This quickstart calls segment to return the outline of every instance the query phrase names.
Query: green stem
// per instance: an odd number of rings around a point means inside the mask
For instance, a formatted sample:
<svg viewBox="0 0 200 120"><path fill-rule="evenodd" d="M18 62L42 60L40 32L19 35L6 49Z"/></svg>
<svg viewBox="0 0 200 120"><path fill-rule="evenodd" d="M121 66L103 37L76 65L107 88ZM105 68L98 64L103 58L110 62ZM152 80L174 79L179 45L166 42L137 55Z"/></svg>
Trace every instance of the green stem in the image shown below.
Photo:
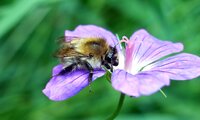
<svg viewBox="0 0 200 120"><path fill-rule="evenodd" d="M114 120L116 118L120 111L123 105L124 100L125 98L125 94L122 93L121 92L120 97L117 108L112 115L107 118L106 120Z"/></svg>

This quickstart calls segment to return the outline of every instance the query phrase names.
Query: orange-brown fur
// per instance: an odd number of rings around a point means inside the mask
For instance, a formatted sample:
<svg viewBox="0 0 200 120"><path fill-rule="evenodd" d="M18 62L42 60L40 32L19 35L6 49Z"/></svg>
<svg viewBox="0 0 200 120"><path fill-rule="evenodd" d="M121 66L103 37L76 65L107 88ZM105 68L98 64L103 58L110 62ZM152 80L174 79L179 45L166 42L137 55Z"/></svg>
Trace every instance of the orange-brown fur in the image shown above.
<svg viewBox="0 0 200 120"><path fill-rule="evenodd" d="M105 54L107 51L109 47L105 40L100 38L81 38L79 39L77 38L69 42L65 42L62 44L62 48L57 52L56 57L61 57L59 58L66 57L74 57L78 56L76 57L83 56L92 56L96 58L96 59L100 59L101 57L101 56L105 55Z"/></svg>
<svg viewBox="0 0 200 120"><path fill-rule="evenodd" d="M105 40L101 39L89 39L87 40L86 40L84 44L82 44L80 48L79 47L81 53L88 54L86 55L91 55L98 59L102 56L105 55L108 49L108 46Z"/></svg>

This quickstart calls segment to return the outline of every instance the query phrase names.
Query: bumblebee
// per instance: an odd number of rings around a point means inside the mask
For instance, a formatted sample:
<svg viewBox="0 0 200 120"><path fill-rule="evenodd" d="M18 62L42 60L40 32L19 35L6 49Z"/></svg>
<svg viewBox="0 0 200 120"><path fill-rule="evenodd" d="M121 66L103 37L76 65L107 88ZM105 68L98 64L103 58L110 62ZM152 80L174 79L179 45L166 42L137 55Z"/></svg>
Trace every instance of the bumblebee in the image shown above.
<svg viewBox="0 0 200 120"><path fill-rule="evenodd" d="M64 67L63 68L58 75L63 75L68 73L74 70L79 69L83 69L88 70L89 74L88 78L89 86L92 81L93 73L93 72L95 68L102 68L103 66L111 71L113 71L113 66L117 66L119 62L118 61L118 56L116 46L113 47L108 44L105 39L101 38L73 38L73 39L69 41L65 41L65 38L63 38L60 49L57 51L56 56L58 58L59 58Z"/></svg>

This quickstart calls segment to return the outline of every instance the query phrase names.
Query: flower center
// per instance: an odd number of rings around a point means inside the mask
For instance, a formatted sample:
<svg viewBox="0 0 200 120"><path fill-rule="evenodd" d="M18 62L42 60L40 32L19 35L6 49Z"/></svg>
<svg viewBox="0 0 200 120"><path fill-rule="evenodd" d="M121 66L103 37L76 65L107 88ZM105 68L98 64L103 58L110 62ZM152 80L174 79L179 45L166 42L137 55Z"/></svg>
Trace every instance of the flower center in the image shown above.
<svg viewBox="0 0 200 120"><path fill-rule="evenodd" d="M135 47L134 41L130 41L126 36L123 36L121 41L119 42L122 43L122 42L126 43L125 46L125 61L124 59L125 64L125 68L126 72L133 74L133 75L138 73L141 69L141 66L135 62L137 61L135 57L134 59L134 51L133 53L134 49L134 45Z"/></svg>

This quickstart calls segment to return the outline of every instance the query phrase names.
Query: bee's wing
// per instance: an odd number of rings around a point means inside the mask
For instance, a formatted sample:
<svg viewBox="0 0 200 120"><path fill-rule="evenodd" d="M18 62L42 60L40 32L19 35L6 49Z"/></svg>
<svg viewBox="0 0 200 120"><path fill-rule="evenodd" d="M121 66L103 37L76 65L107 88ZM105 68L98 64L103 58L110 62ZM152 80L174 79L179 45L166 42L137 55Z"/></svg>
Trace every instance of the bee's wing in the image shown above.
<svg viewBox="0 0 200 120"><path fill-rule="evenodd" d="M58 38L57 38L56 42L60 44L67 42L72 42L70 41L75 40L82 39L80 37L72 36L62 36Z"/></svg>
<svg viewBox="0 0 200 120"><path fill-rule="evenodd" d="M80 46L81 42L83 39L77 37L73 37L72 36L71 41L66 41L66 37L68 39L66 36L65 37L61 37L59 41L60 45L61 45L59 50L56 52L54 56L57 57L61 58L64 57L88 57L88 55L86 55L83 53L77 52L80 51L79 48L79 44Z"/></svg>
<svg viewBox="0 0 200 120"><path fill-rule="evenodd" d="M64 37L59 37L56 41L60 46L60 48L72 48L78 44L80 44L80 40L81 40L83 39L78 37L72 36L62 36Z"/></svg>
<svg viewBox="0 0 200 120"><path fill-rule="evenodd" d="M70 48L69 47L65 48L62 48L57 51L54 56L59 58L68 57L90 57L87 55L85 55L76 51L74 48Z"/></svg>

